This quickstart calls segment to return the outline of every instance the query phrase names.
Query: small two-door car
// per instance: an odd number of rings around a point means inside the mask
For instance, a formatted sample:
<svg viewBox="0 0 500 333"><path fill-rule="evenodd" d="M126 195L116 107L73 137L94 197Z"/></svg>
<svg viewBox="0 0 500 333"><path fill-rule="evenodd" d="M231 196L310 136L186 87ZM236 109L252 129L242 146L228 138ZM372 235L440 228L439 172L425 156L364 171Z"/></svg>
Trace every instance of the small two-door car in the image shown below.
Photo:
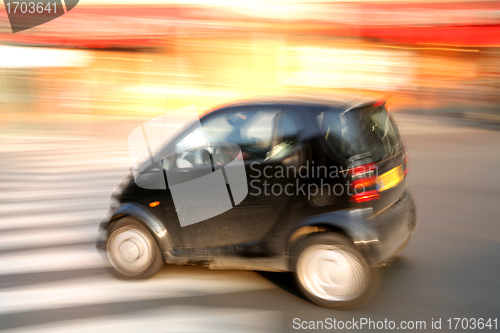
<svg viewBox="0 0 500 333"><path fill-rule="evenodd" d="M111 272L121 278L141 279L154 275L164 264L201 265L214 269L239 269L293 273L297 287L306 298L319 305L336 308L353 307L369 297L374 268L391 263L397 254L405 247L416 227L416 208L406 184L407 154L393 116L386 110L385 101L322 99L309 97L298 100L283 98L238 102L215 109L176 133L139 167L141 174L132 173L125 178L112 195L113 202L109 213L101 224L98 245L109 262ZM161 186L147 186L148 181L161 182ZM223 193L216 182L223 182Z"/></svg>

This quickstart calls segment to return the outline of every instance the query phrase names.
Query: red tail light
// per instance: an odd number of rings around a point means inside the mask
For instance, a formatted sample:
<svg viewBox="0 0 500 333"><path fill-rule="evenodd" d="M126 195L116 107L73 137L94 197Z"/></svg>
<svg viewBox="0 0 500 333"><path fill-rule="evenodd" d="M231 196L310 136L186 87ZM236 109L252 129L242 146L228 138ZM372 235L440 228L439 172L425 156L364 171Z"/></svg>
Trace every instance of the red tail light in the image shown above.
<svg viewBox="0 0 500 333"><path fill-rule="evenodd" d="M362 192L356 193L351 196L350 201L355 203L359 203L374 200L380 198L379 191L375 189L376 185L376 171L377 167L373 163L369 163L359 166L353 167L350 171L353 181L350 185L355 191L362 190Z"/></svg>
<svg viewBox="0 0 500 333"><path fill-rule="evenodd" d="M369 163L367 164L354 167L350 170L351 175L354 176L364 176L364 174L368 173L376 169L376 167L373 163Z"/></svg>
<svg viewBox="0 0 500 333"><path fill-rule="evenodd" d="M381 198L380 197L378 190L373 190L371 191L364 192L356 194L355 193L352 197L351 195L351 201L357 203L369 201L377 199Z"/></svg>

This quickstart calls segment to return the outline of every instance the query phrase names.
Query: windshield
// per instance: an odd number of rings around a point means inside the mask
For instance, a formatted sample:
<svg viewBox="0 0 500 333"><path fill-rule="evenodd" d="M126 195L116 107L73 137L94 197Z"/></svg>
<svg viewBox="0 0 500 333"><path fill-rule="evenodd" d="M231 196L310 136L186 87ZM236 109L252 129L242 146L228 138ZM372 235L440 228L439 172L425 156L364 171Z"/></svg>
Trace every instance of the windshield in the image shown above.
<svg viewBox="0 0 500 333"><path fill-rule="evenodd" d="M345 112L331 109L319 113L316 117L322 133L329 144L341 157L348 159L359 157L371 156L374 161L380 161L391 156L399 149L400 143L400 137L394 121L383 106L374 108L370 106L352 110Z"/></svg>
<svg viewBox="0 0 500 333"><path fill-rule="evenodd" d="M196 108L194 105L192 105L166 112L139 125L130 134L128 140L129 155L133 173L135 177L153 164L159 161L159 156L161 152L170 141L179 133L196 123L199 123L199 116Z"/></svg>

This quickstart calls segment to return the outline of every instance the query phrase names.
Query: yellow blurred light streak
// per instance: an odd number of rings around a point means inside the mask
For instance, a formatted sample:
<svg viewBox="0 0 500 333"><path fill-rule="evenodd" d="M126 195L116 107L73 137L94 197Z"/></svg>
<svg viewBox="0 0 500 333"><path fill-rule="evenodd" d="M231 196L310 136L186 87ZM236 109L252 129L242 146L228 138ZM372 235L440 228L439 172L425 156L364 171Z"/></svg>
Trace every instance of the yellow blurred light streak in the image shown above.
<svg viewBox="0 0 500 333"><path fill-rule="evenodd" d="M127 71L123 70L105 69L93 69L97 71L116 72L126 73L137 74L158 75L172 76L191 77L200 77L201 75L180 74L163 73L153 72L143 72Z"/></svg>
<svg viewBox="0 0 500 333"><path fill-rule="evenodd" d="M145 62L153 62L153 60L145 59L132 59L128 58L110 57L99 57L85 56L81 56L85 58L100 59L118 60L130 61Z"/></svg>
<svg viewBox="0 0 500 333"><path fill-rule="evenodd" d="M412 50L410 49L417 50L441 50L448 51L467 52L479 52L479 50L473 50L461 49L449 48L429 47L411 47L395 46L389 45L369 44L362 44L362 46L375 47L389 48L396 49L405 49Z"/></svg>

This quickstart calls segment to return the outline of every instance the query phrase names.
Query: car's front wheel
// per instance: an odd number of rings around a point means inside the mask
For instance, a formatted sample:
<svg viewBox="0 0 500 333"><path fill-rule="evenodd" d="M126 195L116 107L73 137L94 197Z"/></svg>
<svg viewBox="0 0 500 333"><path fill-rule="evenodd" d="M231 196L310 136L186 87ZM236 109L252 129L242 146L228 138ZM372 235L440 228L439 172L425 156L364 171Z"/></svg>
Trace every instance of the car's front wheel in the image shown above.
<svg viewBox="0 0 500 333"><path fill-rule="evenodd" d="M295 275L296 284L304 296L311 301L319 305L334 308L350 308L357 307L364 303L370 296L372 272L365 260L355 249L350 241L341 235L333 233L324 233L309 236L300 243L296 252Z"/></svg>
<svg viewBox="0 0 500 333"><path fill-rule="evenodd" d="M111 265L111 271L115 276L125 279L142 279L150 277L158 272L163 265L163 260L160 249L151 234L141 223L134 219L129 217L124 217L112 225L109 231L109 235L106 246L107 250L107 255Z"/></svg>

